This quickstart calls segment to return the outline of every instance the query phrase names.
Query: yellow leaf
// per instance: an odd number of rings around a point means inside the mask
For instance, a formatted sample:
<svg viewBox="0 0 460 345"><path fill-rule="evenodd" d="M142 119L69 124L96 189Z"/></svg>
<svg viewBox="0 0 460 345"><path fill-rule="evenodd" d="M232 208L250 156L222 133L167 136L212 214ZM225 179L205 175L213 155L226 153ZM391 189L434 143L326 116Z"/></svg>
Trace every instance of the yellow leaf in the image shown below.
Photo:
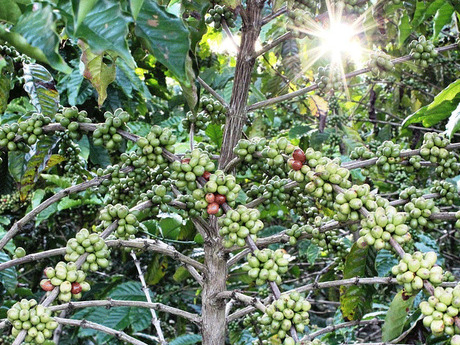
<svg viewBox="0 0 460 345"><path fill-rule="evenodd" d="M327 113L328 109L328 102L324 99L321 97L317 95L313 95L308 98L308 106L310 111L313 116L318 117L322 114L324 115Z"/></svg>

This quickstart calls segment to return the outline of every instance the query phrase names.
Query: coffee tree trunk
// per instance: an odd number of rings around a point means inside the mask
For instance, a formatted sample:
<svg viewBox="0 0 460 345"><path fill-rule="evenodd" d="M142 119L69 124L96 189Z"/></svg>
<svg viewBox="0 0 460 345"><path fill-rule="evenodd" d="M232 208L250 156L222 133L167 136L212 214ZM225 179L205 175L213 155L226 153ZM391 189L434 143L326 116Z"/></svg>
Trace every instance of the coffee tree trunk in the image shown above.
<svg viewBox="0 0 460 345"><path fill-rule="evenodd" d="M261 21L261 13L264 1L256 0L248 0L246 9L242 9L241 16L243 20L241 42L236 63L233 89L224 131L223 141L219 163L219 168L223 168L234 156L233 149L237 143L241 139L243 127L246 121L246 108L252 73L255 61L254 55L256 42L260 33ZM209 224L212 229L212 234L204 243L205 261L208 271L204 280L202 296L202 327L203 345L225 345L226 331L225 302L216 298L216 295L226 289L227 271L226 259L221 240L218 234L218 227L215 221Z"/></svg>

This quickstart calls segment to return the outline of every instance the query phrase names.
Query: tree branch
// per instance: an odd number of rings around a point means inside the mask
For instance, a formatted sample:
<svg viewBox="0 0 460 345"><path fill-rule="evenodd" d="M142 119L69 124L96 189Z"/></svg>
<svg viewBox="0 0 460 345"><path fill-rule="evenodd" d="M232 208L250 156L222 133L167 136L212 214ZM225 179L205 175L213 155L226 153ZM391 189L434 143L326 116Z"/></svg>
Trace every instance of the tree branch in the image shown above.
<svg viewBox="0 0 460 345"><path fill-rule="evenodd" d="M276 97L256 103L248 107L246 111L251 111L284 101L292 99L318 89L317 83L312 85L284 95ZM349 73L344 76L345 79L349 79L362 74L369 72L371 68L363 68ZM411 60L412 58L409 54L392 60L393 64L397 64L405 62ZM446 46L435 49L439 52L442 52L450 50L458 49L458 44L451 44Z"/></svg>
<svg viewBox="0 0 460 345"><path fill-rule="evenodd" d="M54 317L54 320L60 324L79 327L84 328L89 328L97 330L113 336L120 340L127 342L134 345L147 345L147 344L139 340L132 337L121 331L115 330L111 328L92 322L84 320L67 319L58 317Z"/></svg>
<svg viewBox="0 0 460 345"><path fill-rule="evenodd" d="M360 320L342 323L341 324L329 326L315 332L313 332L305 336L300 340L302 341L307 341L311 339L313 339L323 334L334 332L339 329L357 326L372 325L379 324L384 322L384 320L374 319L370 320L364 320L360 321Z"/></svg>
<svg viewBox="0 0 460 345"><path fill-rule="evenodd" d="M97 300L83 301L71 302L63 304L51 306L48 308L52 311L68 310L85 308L90 307L133 307L153 309L160 312L163 312L181 317L190 321L196 324L200 324L201 320L200 316L192 313L160 303L152 303L140 301L132 301L118 300L108 299L106 300Z"/></svg>
<svg viewBox="0 0 460 345"><path fill-rule="evenodd" d="M137 257L133 250L132 252L131 250L130 254L134 261L135 266L138 272L138 276L141 283L144 294L148 303L152 303L152 301L150 295L150 291L146 285L146 284L142 270L140 266L140 262ZM152 323L155 328L156 329L160 345L164 345L168 343L165 340L163 332L161 328L160 320L157 317L155 310L152 308L149 310L151 311L152 319Z"/></svg>
<svg viewBox="0 0 460 345"><path fill-rule="evenodd" d="M285 41L292 38L292 32L288 32L273 40L272 42L267 44L253 54L253 58L256 58L266 53L272 49L273 48Z"/></svg>
<svg viewBox="0 0 460 345"><path fill-rule="evenodd" d="M210 86L200 77L197 77L197 81L201 84L206 91L207 91L215 98L227 109L229 108L229 106L222 96L221 96Z"/></svg>
<svg viewBox="0 0 460 345"><path fill-rule="evenodd" d="M108 179L112 176L108 174L101 177L97 177L93 179L74 186L69 187L58 192L51 197L46 200L36 207L23 217L15 223L0 241L0 249L2 249L8 242L11 239L20 231L21 227L33 219L42 211L54 203L73 193L77 193L96 186L100 185L104 180ZM132 170L132 168L127 168L122 171L128 172Z"/></svg>

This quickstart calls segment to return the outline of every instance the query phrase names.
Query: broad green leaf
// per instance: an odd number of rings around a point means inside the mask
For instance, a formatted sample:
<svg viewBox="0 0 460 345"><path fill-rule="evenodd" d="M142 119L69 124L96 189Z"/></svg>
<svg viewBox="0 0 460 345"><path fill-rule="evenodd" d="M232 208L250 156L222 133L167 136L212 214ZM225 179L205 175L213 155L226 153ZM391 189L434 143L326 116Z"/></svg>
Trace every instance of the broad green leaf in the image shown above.
<svg viewBox="0 0 460 345"><path fill-rule="evenodd" d="M169 345L192 345L197 344L197 343L202 341L202 337L201 335L193 334L185 334L187 335L183 335L176 338L170 342L169 341Z"/></svg>
<svg viewBox="0 0 460 345"><path fill-rule="evenodd" d="M143 5L144 1L145 0L130 0L130 6L132 17L136 20L139 13Z"/></svg>
<svg viewBox="0 0 460 345"><path fill-rule="evenodd" d="M149 264L145 275L145 279L148 285L154 285L160 282L163 277L165 276L168 265L164 255L155 254Z"/></svg>
<svg viewBox="0 0 460 345"><path fill-rule="evenodd" d="M132 68L129 67L124 60L117 59L116 63L117 71L117 75L124 75L126 79L130 82L132 87L139 91L146 100L149 100L152 96L149 90L146 85L135 72ZM129 95L130 99L133 95Z"/></svg>
<svg viewBox="0 0 460 345"><path fill-rule="evenodd" d="M2 283L6 290L11 294L13 294L16 288L18 282L17 281L17 276L16 269L13 267L0 271L0 283ZM0 263L4 263L5 262L10 261L10 257L6 254L4 252L0 252Z"/></svg>
<svg viewBox="0 0 460 345"><path fill-rule="evenodd" d="M407 14L403 14L400 18L400 20L398 26L398 41L400 46L404 44L405 41L412 31L412 30L411 26L409 22L409 18Z"/></svg>
<svg viewBox="0 0 460 345"><path fill-rule="evenodd" d="M56 144L52 137L47 136L37 142L29 159L27 159L26 168L20 182L20 191L21 199L25 200L28 193L34 186L40 174L46 167L51 155L51 151Z"/></svg>
<svg viewBox="0 0 460 345"><path fill-rule="evenodd" d="M83 40L87 43L94 54L101 54L105 52L109 52L120 56L131 68L135 68L135 62L129 50L127 42L128 25L133 19L123 14L119 1L108 0L106 1L98 1L92 9L86 16L76 31L72 35Z"/></svg>
<svg viewBox="0 0 460 345"><path fill-rule="evenodd" d="M19 182L25 170L26 165L26 161L25 158L26 154L24 152L14 151L15 152L10 152L8 155L8 170L9 172L16 182Z"/></svg>
<svg viewBox="0 0 460 345"><path fill-rule="evenodd" d="M2 73L0 73L0 113L4 113L7 108L8 104L8 99L10 94L11 84L11 79L9 75ZM5 60L0 55L0 62Z"/></svg>
<svg viewBox="0 0 460 345"><path fill-rule="evenodd" d="M414 29L418 27L420 25L428 18L435 14L438 9L445 4L445 0L436 0L432 2L417 1L416 8L411 24Z"/></svg>
<svg viewBox="0 0 460 345"><path fill-rule="evenodd" d="M460 128L460 102L457 107L452 113L449 118L449 120L446 126L446 132L449 138L452 138L453 134L457 132Z"/></svg>
<svg viewBox="0 0 460 345"><path fill-rule="evenodd" d="M181 19L167 12L165 8L159 5L154 1L144 1L143 5L136 21L135 34L142 39L144 46L183 83L190 83L187 77L187 68L186 66L188 53L190 45L190 41L188 37L188 31Z"/></svg>
<svg viewBox="0 0 460 345"><path fill-rule="evenodd" d="M53 184L63 189L70 187L72 185L72 181L71 178L66 177L62 176L46 174L41 174L41 176L44 180L48 181Z"/></svg>
<svg viewBox="0 0 460 345"><path fill-rule="evenodd" d="M166 218L162 218L159 222L159 225L162 231L163 237L176 240L178 237L182 223L183 222L179 218L175 217L170 217Z"/></svg>
<svg viewBox="0 0 460 345"><path fill-rule="evenodd" d="M51 6L39 3L36 3L33 7L29 7L29 11L22 14L11 30L11 35L2 35L0 29L0 37L7 40L16 34L21 36L30 46L38 49L39 55L36 51L32 51L30 56L28 50L23 50L23 52L31 57L43 62L47 63L55 69L65 73L70 73L71 69L65 62L58 52L60 40L56 30L56 26L55 17ZM24 42L18 37L14 37L14 41L9 42L16 47L15 41L19 42L18 49L25 48Z"/></svg>
<svg viewBox="0 0 460 345"><path fill-rule="evenodd" d="M320 249L316 244L311 243L308 248L306 252L308 262L311 264L314 264L319 255Z"/></svg>
<svg viewBox="0 0 460 345"><path fill-rule="evenodd" d="M78 3L77 4L78 6L77 14L75 18L76 20L76 29L77 29L86 17L87 15L93 8L97 2L97 0L79 0L74 2Z"/></svg>
<svg viewBox="0 0 460 345"><path fill-rule="evenodd" d="M205 133L211 140L214 143L220 148L222 144L223 138L223 132L220 125L216 124L211 124L206 128Z"/></svg>
<svg viewBox="0 0 460 345"><path fill-rule="evenodd" d="M341 309L344 319L351 320L359 320L363 315L372 310L372 299L375 289L373 285L353 285L349 286L340 286L340 295ZM350 252L346 258L344 270L344 279L359 277L371 277L375 276L375 250L371 247L361 248L355 243L352 247Z"/></svg>
<svg viewBox="0 0 460 345"><path fill-rule="evenodd" d="M454 13L454 9L449 3L445 3L442 7L439 8L433 20L433 38L437 38L439 34L445 25L449 24L452 20L452 14Z"/></svg>
<svg viewBox="0 0 460 345"><path fill-rule="evenodd" d="M456 108L460 100L460 78L458 80L452 83L435 97L432 103L419 109L419 110L405 119L402 125L403 129L411 124L421 122L426 127L430 127L449 117Z"/></svg>
<svg viewBox="0 0 460 345"><path fill-rule="evenodd" d="M190 276L190 274L188 270L185 267L181 266L176 270L176 271L173 276L174 281L179 282L183 281L184 280Z"/></svg>
<svg viewBox="0 0 460 345"><path fill-rule="evenodd" d="M80 199L72 199L68 197L66 197L59 201L57 208L59 212L60 211L75 207L76 206L78 206L82 204L82 200Z"/></svg>
<svg viewBox="0 0 460 345"><path fill-rule="evenodd" d="M0 0L0 20L12 24L16 23L17 19L21 16L21 11L17 3L13 0Z"/></svg>
<svg viewBox="0 0 460 345"><path fill-rule="evenodd" d="M308 134L309 131L311 131L311 127L306 125L301 125L293 127L292 127L289 132L289 138L299 138Z"/></svg>
<svg viewBox="0 0 460 345"><path fill-rule="evenodd" d="M391 270L393 266L398 264L400 262L396 258L390 251L386 250L380 250L377 255L376 258L376 267L378 274L378 276L383 277L387 276L388 274Z"/></svg>
<svg viewBox="0 0 460 345"><path fill-rule="evenodd" d="M101 107L107 97L107 86L115 80L116 67L114 62L109 66L103 61L104 53L99 54L95 54L90 50L89 46L80 40L79 45L82 51L81 60L85 67L84 73L84 77L89 80L98 93L98 105Z"/></svg>
<svg viewBox="0 0 460 345"><path fill-rule="evenodd" d="M50 73L42 66L37 64L31 64L27 65L24 65L24 75L25 83L24 88L29 95L32 104L34 105L38 112L50 117L54 117L58 109L60 97L55 87L54 80Z"/></svg>
<svg viewBox="0 0 460 345"><path fill-rule="evenodd" d="M3 216L0 216L0 240L2 239L7 232L7 229L4 227L7 226L10 224L10 220L7 218ZM13 241L10 241L5 245L4 250L8 251L12 256L16 247Z"/></svg>
<svg viewBox="0 0 460 345"><path fill-rule="evenodd" d="M402 333L408 313L409 308L412 306L415 296L411 296L403 295L403 291L399 291L395 296L386 315L384 323L382 329L382 341L387 342L391 341L397 337Z"/></svg>
<svg viewBox="0 0 460 345"><path fill-rule="evenodd" d="M196 45L200 42L203 36L207 31L207 26L205 22L205 16L207 12L210 7L211 3L207 1L193 0L181 0L182 11L182 15L185 19L186 17L185 22L189 29L190 33L191 45L190 45L192 53L195 53L195 49Z"/></svg>

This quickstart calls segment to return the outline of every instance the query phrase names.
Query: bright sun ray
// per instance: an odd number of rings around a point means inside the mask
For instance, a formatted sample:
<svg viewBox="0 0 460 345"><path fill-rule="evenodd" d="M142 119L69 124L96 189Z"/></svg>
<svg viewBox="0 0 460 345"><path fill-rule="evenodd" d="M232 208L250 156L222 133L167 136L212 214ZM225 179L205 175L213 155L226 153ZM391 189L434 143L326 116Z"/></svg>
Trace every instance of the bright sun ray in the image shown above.
<svg viewBox="0 0 460 345"><path fill-rule="evenodd" d="M343 6L333 4L330 0L326 0L327 10L327 15L321 15L315 18L305 18L304 26L292 28L311 37L317 38L319 42L319 46L308 51L308 60L302 71L297 75L300 76L306 70L310 68L320 59L325 58L329 60L331 67L340 73L342 81L345 86L345 94L349 96L348 89L346 85L345 73L347 61L352 62L356 68L363 67L365 62L368 60L371 50L364 48L363 43L364 36L363 33L374 28L376 24L365 24L365 19L371 9L370 7L362 14L357 18L350 22L350 18L343 13Z"/></svg>

